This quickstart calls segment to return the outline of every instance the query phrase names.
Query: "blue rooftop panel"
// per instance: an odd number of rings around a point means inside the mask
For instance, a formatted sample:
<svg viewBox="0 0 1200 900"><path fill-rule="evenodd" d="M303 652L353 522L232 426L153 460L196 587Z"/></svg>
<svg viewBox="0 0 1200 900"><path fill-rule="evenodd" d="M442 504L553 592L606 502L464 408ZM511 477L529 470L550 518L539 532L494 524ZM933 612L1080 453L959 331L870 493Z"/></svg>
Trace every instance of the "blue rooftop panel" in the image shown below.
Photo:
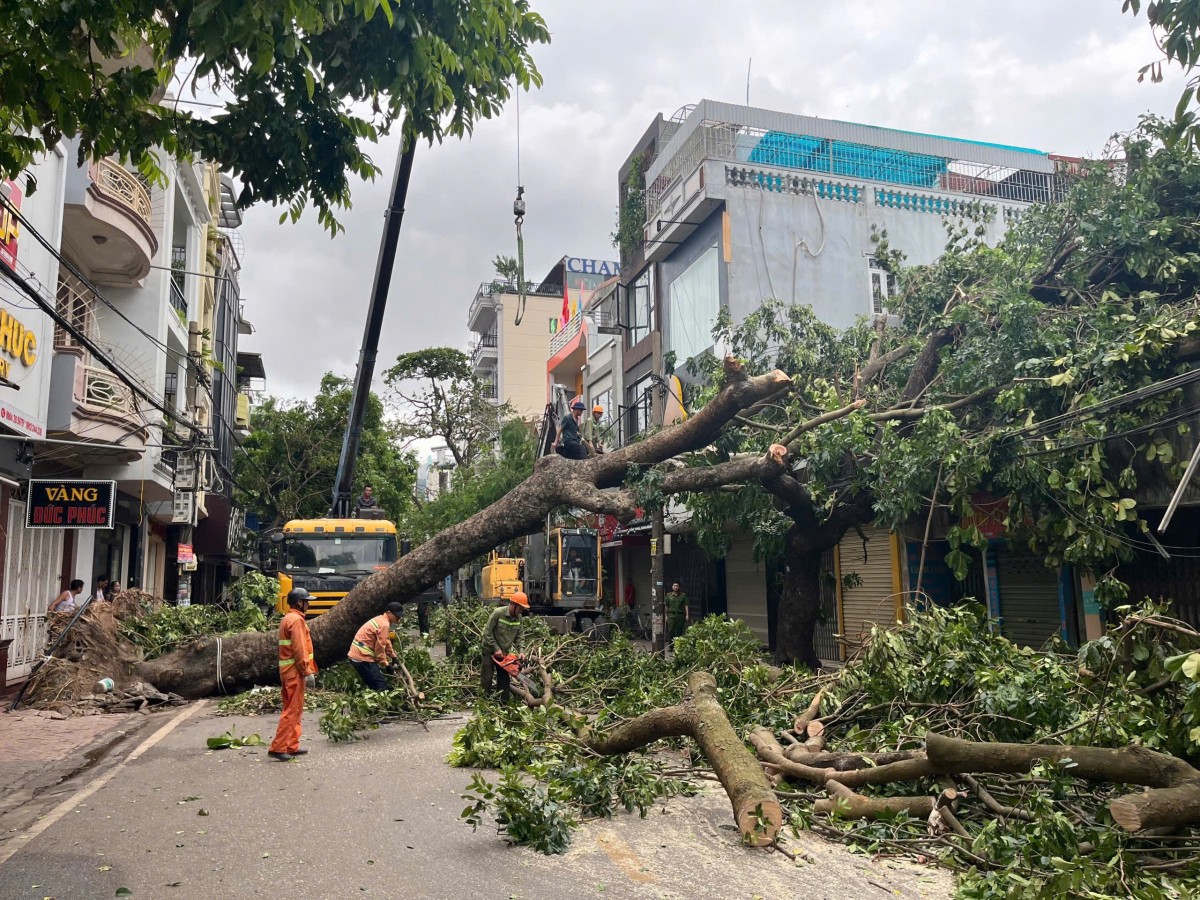
<svg viewBox="0 0 1200 900"><path fill-rule="evenodd" d="M749 161L760 164L831 173L848 177L866 179L911 186L930 187L937 185L939 177L946 172L948 162L945 158L888 149L850 142L776 132L767 132L750 153Z"/></svg>

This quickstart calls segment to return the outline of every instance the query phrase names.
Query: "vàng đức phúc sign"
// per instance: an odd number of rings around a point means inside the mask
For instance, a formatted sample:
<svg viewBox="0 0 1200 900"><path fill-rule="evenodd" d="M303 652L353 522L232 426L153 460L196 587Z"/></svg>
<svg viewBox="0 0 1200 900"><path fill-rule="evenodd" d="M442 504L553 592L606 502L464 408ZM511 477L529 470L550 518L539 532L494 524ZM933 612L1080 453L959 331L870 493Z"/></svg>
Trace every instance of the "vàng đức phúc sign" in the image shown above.
<svg viewBox="0 0 1200 900"><path fill-rule="evenodd" d="M115 481L94 481L70 479L31 479L29 483L26 526L32 528L88 528L93 529L112 528L116 493Z"/></svg>

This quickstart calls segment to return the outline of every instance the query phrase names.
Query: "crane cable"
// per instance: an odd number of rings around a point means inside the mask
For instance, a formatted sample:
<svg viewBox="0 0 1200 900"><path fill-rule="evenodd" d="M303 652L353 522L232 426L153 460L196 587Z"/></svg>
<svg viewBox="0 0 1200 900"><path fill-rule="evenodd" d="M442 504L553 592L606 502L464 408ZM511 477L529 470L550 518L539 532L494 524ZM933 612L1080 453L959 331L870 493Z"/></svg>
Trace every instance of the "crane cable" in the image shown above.
<svg viewBox="0 0 1200 900"><path fill-rule="evenodd" d="M525 201L523 200L524 188L521 181L520 146L520 84L515 84L516 110L516 139L517 191L513 206L517 246L517 271L516 276L517 284L518 304L514 325L520 327L526 308L526 291L524 273L524 252L522 226L526 209Z"/></svg>

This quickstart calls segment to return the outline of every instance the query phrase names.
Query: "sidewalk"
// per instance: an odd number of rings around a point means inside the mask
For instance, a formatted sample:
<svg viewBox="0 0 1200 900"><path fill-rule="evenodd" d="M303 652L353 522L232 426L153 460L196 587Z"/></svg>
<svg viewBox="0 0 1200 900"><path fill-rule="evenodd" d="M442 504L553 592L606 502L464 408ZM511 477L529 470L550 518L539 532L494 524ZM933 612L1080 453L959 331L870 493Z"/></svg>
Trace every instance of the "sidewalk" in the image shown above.
<svg viewBox="0 0 1200 900"><path fill-rule="evenodd" d="M63 781L99 760L107 751L156 718L145 714L96 715L56 718L60 713L27 709L9 713L0 713L0 840L22 827L27 819L36 817L37 811L21 809Z"/></svg>

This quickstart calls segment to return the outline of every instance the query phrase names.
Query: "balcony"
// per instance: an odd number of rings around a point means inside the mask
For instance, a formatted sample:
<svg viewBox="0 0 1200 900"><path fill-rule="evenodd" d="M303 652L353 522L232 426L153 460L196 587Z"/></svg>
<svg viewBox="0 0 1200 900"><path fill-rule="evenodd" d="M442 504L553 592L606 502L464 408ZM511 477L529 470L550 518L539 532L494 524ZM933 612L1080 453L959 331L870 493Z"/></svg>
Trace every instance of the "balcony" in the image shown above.
<svg viewBox="0 0 1200 900"><path fill-rule="evenodd" d="M159 246L154 225L154 212L150 192L138 177L111 159L102 160L74 170L68 176L64 210L64 241L76 262L82 264L92 280L99 284L136 287L148 273Z"/></svg>
<svg viewBox="0 0 1200 900"><path fill-rule="evenodd" d="M481 382L481 386L485 399L498 403L499 397L498 389L495 382L490 380Z"/></svg>
<svg viewBox="0 0 1200 900"><path fill-rule="evenodd" d="M467 324L469 330L476 332L484 332L492 329L496 320L496 315L500 305L501 295L518 295L518 287L516 283L497 280L481 283L469 307ZM526 282L525 295L542 296L554 296L561 297L563 293L563 285L535 285L531 282Z"/></svg>
<svg viewBox="0 0 1200 900"><path fill-rule="evenodd" d="M471 360L472 370L477 373L494 369L498 360L498 334L493 331L480 336L471 353Z"/></svg>
<svg viewBox="0 0 1200 900"><path fill-rule="evenodd" d="M587 341L588 329L584 316L576 315L563 326L550 338L547 374L557 383L573 386L587 359Z"/></svg>
<svg viewBox="0 0 1200 900"><path fill-rule="evenodd" d="M172 277L170 280L169 299L172 308L185 328L188 320L188 304L181 286L176 278Z"/></svg>

